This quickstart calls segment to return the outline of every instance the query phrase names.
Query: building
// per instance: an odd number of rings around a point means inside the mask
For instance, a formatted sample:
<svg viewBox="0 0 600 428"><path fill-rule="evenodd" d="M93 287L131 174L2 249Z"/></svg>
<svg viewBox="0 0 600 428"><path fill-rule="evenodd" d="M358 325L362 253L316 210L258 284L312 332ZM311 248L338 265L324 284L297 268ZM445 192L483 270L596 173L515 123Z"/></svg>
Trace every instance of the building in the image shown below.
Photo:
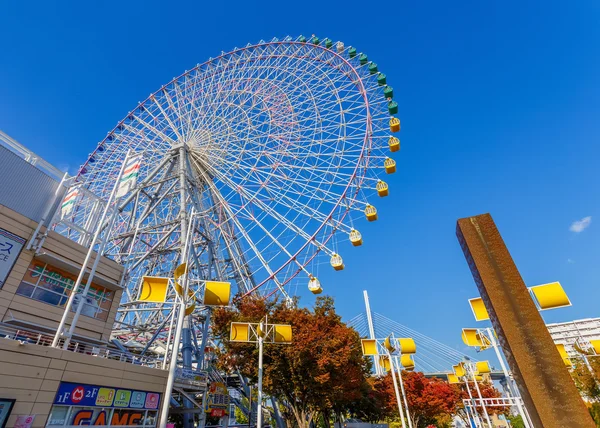
<svg viewBox="0 0 600 428"><path fill-rule="evenodd" d="M560 344L564 344L567 354L575 356L577 353L574 347L575 344L585 349L589 347L589 340L600 340L600 318L589 318L559 323L547 324L547 327L555 343Z"/></svg>
<svg viewBox="0 0 600 428"><path fill-rule="evenodd" d="M159 368L158 361L148 357L141 357L110 346L110 336L122 293L120 283L124 267L102 256L88 295L75 297L74 306L83 305L80 318L67 350L50 346L64 311L64 307L88 250L85 246L47 229L66 189L61 185L61 172L57 170L4 134L0 133L0 168L2 175L0 186L0 426L41 427L60 427L84 425L120 426L129 425L152 427L156 426L168 372ZM74 316L72 311L66 325Z"/></svg>

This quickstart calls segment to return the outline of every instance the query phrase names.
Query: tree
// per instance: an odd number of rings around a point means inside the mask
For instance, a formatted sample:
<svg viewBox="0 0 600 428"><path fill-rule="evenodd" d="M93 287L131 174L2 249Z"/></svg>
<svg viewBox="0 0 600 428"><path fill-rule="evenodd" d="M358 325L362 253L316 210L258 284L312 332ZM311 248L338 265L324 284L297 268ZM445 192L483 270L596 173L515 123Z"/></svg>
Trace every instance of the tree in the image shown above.
<svg viewBox="0 0 600 428"><path fill-rule="evenodd" d="M265 345L263 357L264 363L263 388L266 393L277 398L290 409L299 428L306 428L319 412L323 415L324 422L328 423L330 414L338 415L347 410L354 401L361 399L361 389L370 370L370 365L362 355L359 336L356 331L344 324L336 313L333 299L329 297L318 297L313 310L298 307L297 301L290 305L284 302L268 302L259 298L248 297L236 300L234 309L220 309L215 311L213 319L213 331L215 338L223 343L223 350L219 356L219 365L225 370L238 370L250 379L256 380L258 353L255 346L229 342L229 328L232 321L258 322L267 314L269 322L291 324L293 332L293 343L289 345Z"/></svg>
<svg viewBox="0 0 600 428"><path fill-rule="evenodd" d="M444 417L453 415L460 400L459 391L444 381L434 378L426 378L423 373L403 371L402 377L408 404L410 417L415 427L425 427L429 424L438 424ZM397 402L391 374L387 375L378 379L373 385L385 399L386 405L382 407L383 414L388 417L399 418Z"/></svg>

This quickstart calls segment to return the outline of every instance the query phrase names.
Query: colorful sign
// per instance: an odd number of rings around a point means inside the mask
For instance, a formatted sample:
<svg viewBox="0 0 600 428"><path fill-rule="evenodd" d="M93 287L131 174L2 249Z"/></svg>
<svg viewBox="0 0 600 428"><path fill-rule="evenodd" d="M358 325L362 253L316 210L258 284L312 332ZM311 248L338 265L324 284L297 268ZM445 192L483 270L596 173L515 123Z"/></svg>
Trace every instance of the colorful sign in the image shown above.
<svg viewBox="0 0 600 428"><path fill-rule="evenodd" d="M207 386L207 382L208 378L207 372L201 371L195 371L190 369L182 368L176 368L175 377L175 386L194 389L199 390L205 390Z"/></svg>
<svg viewBox="0 0 600 428"><path fill-rule="evenodd" d="M5 428L5 426L7 422L13 406L16 400L14 399L0 399L0 428Z"/></svg>
<svg viewBox="0 0 600 428"><path fill-rule="evenodd" d="M229 402L229 393L227 389L226 385L220 382L214 382L210 385L208 398L205 410L205 412L210 414L210 416L218 417L222 417L228 414Z"/></svg>
<svg viewBox="0 0 600 428"><path fill-rule="evenodd" d="M53 404L58 405L69 405L89 407L113 407L141 409L149 409L153 410L158 408L161 394L127 389L104 387L92 385L80 384L65 382L61 382Z"/></svg>
<svg viewBox="0 0 600 428"><path fill-rule="evenodd" d="M142 156L138 155L127 159L124 169L121 176L118 189L116 195L117 198L119 198L126 195L131 189L135 187L141 164Z"/></svg>
<svg viewBox="0 0 600 428"><path fill-rule="evenodd" d="M11 233L3 229L0 229L0 288L2 288L20 253L25 243L25 239Z"/></svg>

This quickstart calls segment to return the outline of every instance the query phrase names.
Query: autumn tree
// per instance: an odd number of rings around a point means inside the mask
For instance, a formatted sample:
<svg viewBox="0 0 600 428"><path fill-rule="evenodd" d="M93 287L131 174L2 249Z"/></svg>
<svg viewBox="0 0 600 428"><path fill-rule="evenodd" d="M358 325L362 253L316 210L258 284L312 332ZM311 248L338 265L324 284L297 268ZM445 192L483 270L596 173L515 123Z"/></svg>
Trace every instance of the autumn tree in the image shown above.
<svg viewBox="0 0 600 428"><path fill-rule="evenodd" d="M233 309L220 309L215 311L213 319L213 332L216 339L221 341L224 350L219 357L219 365L225 370L236 370L256 382L258 353L254 345L228 342L231 321L259 322L267 314L271 323L292 324L293 343L289 345L264 345L264 363L263 388L266 393L276 398L290 409L299 428L307 428L318 413L322 413L327 424L331 415L344 413L353 402L361 398L361 389L370 370L369 362L362 356L359 336L356 331L344 324L335 310L333 299L329 297L318 297L313 310L298 307L297 303L270 302L257 298L249 297L237 300Z"/></svg>

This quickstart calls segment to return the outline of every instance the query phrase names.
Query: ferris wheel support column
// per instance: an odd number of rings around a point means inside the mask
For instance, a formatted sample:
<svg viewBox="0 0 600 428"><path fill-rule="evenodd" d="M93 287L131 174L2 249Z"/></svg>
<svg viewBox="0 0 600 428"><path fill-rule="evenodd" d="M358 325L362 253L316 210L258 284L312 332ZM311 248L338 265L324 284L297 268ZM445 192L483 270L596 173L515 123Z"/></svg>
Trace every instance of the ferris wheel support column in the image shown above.
<svg viewBox="0 0 600 428"><path fill-rule="evenodd" d="M185 143L179 149L179 176L180 210L179 214L180 218L180 242L181 254L180 263L182 264L186 262L187 255L185 250L186 246L187 230L187 213L186 170L187 168L185 159L186 155ZM192 355L193 349L190 326L191 320L191 315L185 316L184 314L181 348L183 368L192 369ZM193 428L193 415L189 413L184 413L183 418L184 428ZM193 408L193 403L184 397L184 408ZM190 232L192 232L193 226L190 221ZM193 248L193 242L189 242L189 247ZM190 240L193 239L192 233L190 233ZM178 341L174 342L179 345Z"/></svg>

